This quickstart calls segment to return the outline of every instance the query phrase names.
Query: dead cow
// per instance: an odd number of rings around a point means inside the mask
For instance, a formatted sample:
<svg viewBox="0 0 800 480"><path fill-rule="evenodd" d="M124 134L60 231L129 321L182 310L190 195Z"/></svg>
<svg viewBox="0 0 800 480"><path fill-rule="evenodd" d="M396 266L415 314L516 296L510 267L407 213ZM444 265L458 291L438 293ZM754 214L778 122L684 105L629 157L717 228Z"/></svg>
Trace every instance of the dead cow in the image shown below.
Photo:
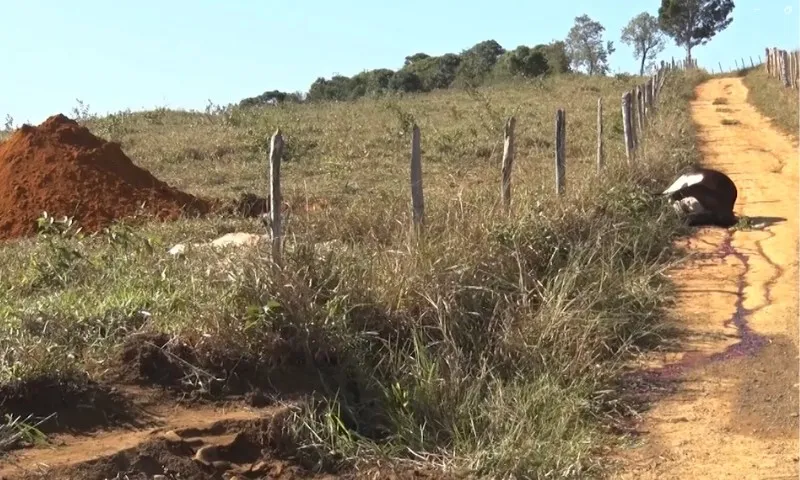
<svg viewBox="0 0 800 480"><path fill-rule="evenodd" d="M736 224L738 220L733 210L738 192L734 182L725 174L717 170L706 168L695 168L681 175L667 188L660 195L668 197L673 207L680 214L685 215L687 222L690 226L717 226L727 228Z"/></svg>

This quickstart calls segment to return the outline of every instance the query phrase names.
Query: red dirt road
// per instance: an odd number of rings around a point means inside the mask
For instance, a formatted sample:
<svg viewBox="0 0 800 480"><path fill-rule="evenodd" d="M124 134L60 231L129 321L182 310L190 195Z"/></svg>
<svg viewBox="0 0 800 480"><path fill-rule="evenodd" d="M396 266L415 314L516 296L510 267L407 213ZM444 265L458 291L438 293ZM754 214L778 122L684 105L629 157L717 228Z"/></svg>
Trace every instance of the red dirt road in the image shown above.
<svg viewBox="0 0 800 480"><path fill-rule="evenodd" d="M719 229L703 229L689 241L691 249L701 255L672 272L680 290L678 305L679 328L687 334L680 351L654 360L656 364L673 366L655 373L662 379L681 379L675 391L660 400L643 416L640 428L644 434L637 447L623 452L623 465L617 478L634 479L798 479L798 254L798 141L781 133L747 101L747 90L740 78L713 79L699 86L692 106L705 166L721 169L732 177L740 190L735 213L752 218L753 229L730 232Z"/></svg>

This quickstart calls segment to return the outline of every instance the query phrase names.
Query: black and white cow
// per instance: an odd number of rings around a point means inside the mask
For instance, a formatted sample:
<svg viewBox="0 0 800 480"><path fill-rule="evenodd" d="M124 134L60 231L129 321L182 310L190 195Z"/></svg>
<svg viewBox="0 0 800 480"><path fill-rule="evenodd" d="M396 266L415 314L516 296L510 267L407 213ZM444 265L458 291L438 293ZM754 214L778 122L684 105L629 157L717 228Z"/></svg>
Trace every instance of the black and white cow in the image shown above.
<svg viewBox="0 0 800 480"><path fill-rule="evenodd" d="M734 182L725 174L717 170L705 168L695 168L676 179L661 195L667 196L677 212L685 216L690 226L709 226L730 227L736 224L738 220L733 211L738 192Z"/></svg>

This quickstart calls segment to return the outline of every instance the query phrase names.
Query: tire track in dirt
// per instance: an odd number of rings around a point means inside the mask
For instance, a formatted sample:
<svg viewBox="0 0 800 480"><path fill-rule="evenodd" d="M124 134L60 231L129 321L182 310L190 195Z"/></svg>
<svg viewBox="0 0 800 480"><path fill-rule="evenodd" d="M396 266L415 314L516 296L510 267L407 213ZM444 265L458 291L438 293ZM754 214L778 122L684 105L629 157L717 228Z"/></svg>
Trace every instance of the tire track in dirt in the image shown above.
<svg viewBox="0 0 800 480"><path fill-rule="evenodd" d="M615 479L770 479L798 477L798 253L798 163L797 140L778 132L765 117L746 101L747 91L740 78L718 78L699 85L692 110L705 166L721 169L732 177L740 190L735 213L751 218L754 229L731 232L707 227L699 230L687 244L694 257L671 273L678 286L676 325L685 335L679 350L659 355L640 378L657 396L651 410L643 414L637 428L644 434L635 440L636 445L620 454L621 465Z"/></svg>

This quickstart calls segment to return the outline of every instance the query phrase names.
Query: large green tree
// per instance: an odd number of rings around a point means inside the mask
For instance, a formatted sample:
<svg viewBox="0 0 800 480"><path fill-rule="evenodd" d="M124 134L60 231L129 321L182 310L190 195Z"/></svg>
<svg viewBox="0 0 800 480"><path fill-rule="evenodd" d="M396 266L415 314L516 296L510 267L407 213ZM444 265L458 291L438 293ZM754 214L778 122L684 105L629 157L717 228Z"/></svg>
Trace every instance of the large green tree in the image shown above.
<svg viewBox="0 0 800 480"><path fill-rule="evenodd" d="M541 44L536 46L535 49L541 51L545 56L548 66L548 73L566 73L570 71L570 67L571 61L568 55L565 42L561 40L557 40L547 44Z"/></svg>
<svg viewBox="0 0 800 480"><path fill-rule="evenodd" d="M727 28L733 20L730 16L735 6L733 0L662 0L658 13L658 18L661 29L674 40L676 45L686 50L688 61L692 59L691 52L694 47L707 43L718 33Z"/></svg>
<svg viewBox="0 0 800 480"><path fill-rule="evenodd" d="M665 49L664 35L659 26L658 19L647 12L643 12L632 18L628 24L622 29L621 42L634 48L634 58L641 58L640 71L640 75L644 74L645 65L648 60L654 60L658 54Z"/></svg>
<svg viewBox="0 0 800 480"><path fill-rule="evenodd" d="M506 53L509 73L515 76L534 77L546 74L548 70L548 64L543 50L522 45L518 47L514 50Z"/></svg>
<svg viewBox="0 0 800 480"><path fill-rule="evenodd" d="M506 51L496 40L487 40L477 43L472 47L462 52L460 56L461 60L458 66L456 74L456 80L459 85L476 85L481 84L494 67L499 59Z"/></svg>
<svg viewBox="0 0 800 480"><path fill-rule="evenodd" d="M591 19L587 14L575 17L575 23L568 33L565 43L567 53L572 63L576 68L585 67L589 75L608 73L608 56L615 51L612 40L604 43L602 36L605 29L600 23Z"/></svg>
<svg viewBox="0 0 800 480"><path fill-rule="evenodd" d="M456 77L456 73L462 59L459 55L449 53L444 55L435 57L431 56L419 57L421 54L406 58L406 65L401 69L418 75L422 82L422 87L424 91L450 87Z"/></svg>

